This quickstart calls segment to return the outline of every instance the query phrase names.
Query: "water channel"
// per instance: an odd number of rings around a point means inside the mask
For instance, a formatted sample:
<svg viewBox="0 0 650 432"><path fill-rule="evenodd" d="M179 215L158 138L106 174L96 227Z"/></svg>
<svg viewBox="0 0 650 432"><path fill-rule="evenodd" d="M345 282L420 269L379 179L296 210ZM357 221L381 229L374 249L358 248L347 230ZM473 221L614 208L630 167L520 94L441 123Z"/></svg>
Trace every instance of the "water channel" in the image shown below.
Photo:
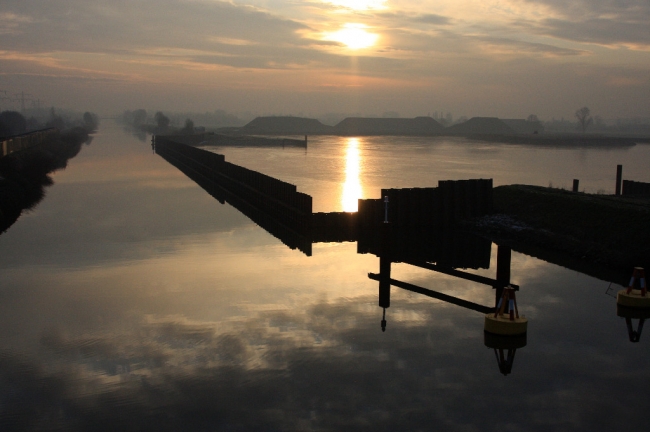
<svg viewBox="0 0 650 432"><path fill-rule="evenodd" d="M311 257L286 246L229 205L223 205L119 125L106 122L90 145L56 174L44 200L0 237L0 430L374 430L610 430L644 427L650 378L649 333L632 343L625 320L617 315L611 284L513 251L510 277L519 287L519 309L529 320L526 345L511 351L509 368L502 367L509 351L492 347L484 338L482 313L393 287L385 332L379 326L384 312L378 305L378 283L367 275L380 269L376 255L357 253L356 243L316 243ZM624 165L624 178L650 182L645 165L650 158L650 145L614 149L534 147L451 139L310 137L308 148L217 148L230 161L298 185L298 190L314 196L314 211L354 211L357 198L379 198L380 188L436 186L439 179L493 178L495 185L518 183L569 187L576 177L587 192L613 193L616 164ZM495 291L488 286L404 264L393 264L391 277L479 304L493 305ZM467 271L494 278L497 245L491 245L488 268Z"/></svg>

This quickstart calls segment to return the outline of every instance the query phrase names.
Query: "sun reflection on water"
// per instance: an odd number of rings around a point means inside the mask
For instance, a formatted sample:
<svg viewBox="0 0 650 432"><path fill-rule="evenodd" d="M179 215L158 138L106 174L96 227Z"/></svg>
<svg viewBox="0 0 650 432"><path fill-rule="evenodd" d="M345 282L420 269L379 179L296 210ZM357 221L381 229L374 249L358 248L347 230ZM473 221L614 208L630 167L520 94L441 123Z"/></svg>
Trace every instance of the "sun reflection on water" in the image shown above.
<svg viewBox="0 0 650 432"><path fill-rule="evenodd" d="M358 209L358 199L363 197L363 191L360 179L360 173L361 157L359 149L359 138L349 138L347 142L346 156L345 181L343 185L342 198L342 207L344 212L356 212Z"/></svg>

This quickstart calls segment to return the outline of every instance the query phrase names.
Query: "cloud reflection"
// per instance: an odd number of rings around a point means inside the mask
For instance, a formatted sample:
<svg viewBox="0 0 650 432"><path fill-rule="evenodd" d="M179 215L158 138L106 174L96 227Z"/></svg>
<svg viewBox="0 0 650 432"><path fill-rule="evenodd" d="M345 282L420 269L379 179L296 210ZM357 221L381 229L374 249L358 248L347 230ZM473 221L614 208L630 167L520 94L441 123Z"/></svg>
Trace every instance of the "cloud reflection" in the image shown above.
<svg viewBox="0 0 650 432"><path fill-rule="evenodd" d="M359 149L359 138L349 138L347 143L346 156L345 181L343 185L343 190L341 203L344 212L356 212L358 209L358 199L363 197L363 191L360 178L360 171L361 157Z"/></svg>
<svg viewBox="0 0 650 432"><path fill-rule="evenodd" d="M626 424L638 429L646 422L641 399L628 396L643 393L647 382L642 351L637 350L626 362L609 349L594 349L592 337L575 344L560 344L540 331L536 336L538 348L528 347L517 360L516 373L505 382L499 374L491 351L483 345L482 321L472 312L466 313L397 291L390 312L399 310L418 319L405 320L385 334L379 331L379 312L374 297L358 297L351 301L305 303L303 310L262 312L230 323L192 321L179 316L145 316L118 327L81 336L53 330L42 335L39 355L31 359L0 350L0 425L10 430L34 430L46 423L56 430L415 430L441 428L445 430L503 430L502 406L511 408L508 423L513 430L546 430L569 424L571 430L615 430L620 413L626 413ZM569 304L553 306L564 317ZM594 331L585 324L583 334ZM585 368L584 357L592 367Z"/></svg>

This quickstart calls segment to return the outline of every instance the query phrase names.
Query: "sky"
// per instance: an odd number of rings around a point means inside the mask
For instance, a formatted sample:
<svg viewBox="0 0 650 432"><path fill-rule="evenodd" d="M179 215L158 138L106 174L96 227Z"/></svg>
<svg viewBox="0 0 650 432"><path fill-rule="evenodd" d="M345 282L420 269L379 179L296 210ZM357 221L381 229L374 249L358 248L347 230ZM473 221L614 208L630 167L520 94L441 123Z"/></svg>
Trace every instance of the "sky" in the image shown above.
<svg viewBox="0 0 650 432"><path fill-rule="evenodd" d="M220 110L315 117L328 113L378 115L392 110L404 117L450 112L454 115L524 118L533 113L544 119L565 117L572 120L576 109L587 105L593 114L606 118L650 116L650 0L259 0L2 0L0 7L0 98L25 93L28 107L35 99L42 105L94 111L105 116L137 108L200 112ZM12 102L2 98L0 108L10 109Z"/></svg>

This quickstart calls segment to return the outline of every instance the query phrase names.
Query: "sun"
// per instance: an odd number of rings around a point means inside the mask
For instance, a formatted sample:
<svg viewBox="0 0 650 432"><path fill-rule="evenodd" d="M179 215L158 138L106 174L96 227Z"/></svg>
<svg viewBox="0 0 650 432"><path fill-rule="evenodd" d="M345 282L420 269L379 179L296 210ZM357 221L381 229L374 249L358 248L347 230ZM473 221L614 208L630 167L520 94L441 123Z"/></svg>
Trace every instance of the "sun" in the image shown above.
<svg viewBox="0 0 650 432"><path fill-rule="evenodd" d="M367 26L361 24L349 23L344 25L342 29L328 34L326 39L342 43L352 50L364 49L373 46L377 41L379 37L378 35L366 31Z"/></svg>

